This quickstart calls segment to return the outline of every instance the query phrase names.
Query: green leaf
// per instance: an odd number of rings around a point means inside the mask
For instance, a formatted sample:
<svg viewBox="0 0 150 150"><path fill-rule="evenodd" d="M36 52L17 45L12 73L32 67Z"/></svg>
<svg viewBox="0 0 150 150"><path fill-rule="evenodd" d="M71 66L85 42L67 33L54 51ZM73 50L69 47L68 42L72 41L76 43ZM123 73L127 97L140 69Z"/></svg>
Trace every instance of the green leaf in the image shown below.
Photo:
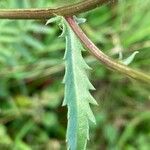
<svg viewBox="0 0 150 150"><path fill-rule="evenodd" d="M82 24L86 22L86 19L84 18L77 18L75 15L74 17L75 21L79 24Z"/></svg>
<svg viewBox="0 0 150 150"><path fill-rule="evenodd" d="M128 65L132 63L137 53L138 54L140 52L136 51L134 52L127 58L121 61L123 64Z"/></svg>
<svg viewBox="0 0 150 150"><path fill-rule="evenodd" d="M56 22L60 21L62 18L61 16L55 16L57 17L50 18L46 23L46 25Z"/></svg>
<svg viewBox="0 0 150 150"><path fill-rule="evenodd" d="M65 97L63 102L63 106L67 105L68 107L68 123L66 139L68 144L68 149L73 150L85 150L86 148L87 141L89 138L89 121L91 121L95 123L95 118L92 112L90 107L90 103L95 104L97 104L95 100L90 93L89 90L93 90L95 89L91 83L90 82L86 73L86 71L91 68L87 65L82 56L81 51L83 49L79 40L74 33L66 21L64 20L63 22L65 27L66 49L66 51L64 57L66 69L65 76L63 81L65 84Z"/></svg>

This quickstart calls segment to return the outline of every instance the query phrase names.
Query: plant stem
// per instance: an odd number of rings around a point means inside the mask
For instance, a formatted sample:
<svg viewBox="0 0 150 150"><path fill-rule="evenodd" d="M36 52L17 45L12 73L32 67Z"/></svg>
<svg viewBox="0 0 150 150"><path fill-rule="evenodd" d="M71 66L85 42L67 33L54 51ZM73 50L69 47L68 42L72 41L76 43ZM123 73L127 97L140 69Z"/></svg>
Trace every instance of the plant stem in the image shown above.
<svg viewBox="0 0 150 150"><path fill-rule="evenodd" d="M62 7L61 7L54 9L47 8L39 9L33 9L35 8L27 9L0 9L0 19L49 19L49 18L57 15L64 16L70 16L81 13L88 11L97 7L104 4L115 0L84 0L84 1L74 4Z"/></svg>
<svg viewBox="0 0 150 150"><path fill-rule="evenodd" d="M144 73L133 69L121 63L114 60L105 54L99 49L96 46L85 34L79 26L74 20L73 17L66 17L66 20L69 24L72 29L78 37L82 42L88 49L90 53L94 56L106 66L111 69L119 72L137 80L150 84L150 75Z"/></svg>

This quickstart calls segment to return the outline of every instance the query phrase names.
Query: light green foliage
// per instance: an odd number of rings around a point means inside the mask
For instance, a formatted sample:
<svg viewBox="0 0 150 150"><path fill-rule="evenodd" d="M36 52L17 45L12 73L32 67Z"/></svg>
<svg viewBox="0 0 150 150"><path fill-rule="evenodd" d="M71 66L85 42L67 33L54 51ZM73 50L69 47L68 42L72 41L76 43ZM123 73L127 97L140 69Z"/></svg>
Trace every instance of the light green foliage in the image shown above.
<svg viewBox="0 0 150 150"><path fill-rule="evenodd" d="M64 85L60 84L62 80L64 67L64 62L62 59L64 51L65 45L63 38L58 38L60 31L57 24L51 24L45 26L45 21L15 20L0 20L0 150L23 150L27 149L38 150L66 150L65 136L66 132L66 107L61 107L62 102L62 98L64 94ZM88 150L98 150L102 149L111 150L149 150L150 144L150 111L149 106L150 94L149 84L147 89L145 85L133 82L122 75L109 71L95 59L87 53L85 57L86 62L93 68L92 73L92 81L97 90L94 92L94 96L100 105L99 107L94 107L93 110L96 121L96 125L91 122L90 133L90 141L87 147ZM91 40L107 54L114 58L118 58L118 45L122 48L121 50L125 59L135 51L139 51L132 63L132 68L140 69L146 72L150 72L150 18L150 0L119 0L119 3L113 3L114 6L106 5L84 14L80 15L87 18L88 22L82 25L83 29ZM32 7L36 8L47 7L53 8L66 4L66 0L0 0L0 8L28 8ZM80 0L68 0L67 4L76 2ZM40 83L48 85L39 89ZM84 21L76 19L79 23ZM47 84L47 79L52 82ZM25 82L27 81L35 81L33 82ZM28 95L23 91L27 91Z"/></svg>
<svg viewBox="0 0 150 150"><path fill-rule="evenodd" d="M86 147L87 141L89 138L89 120L91 120L94 124L95 122L95 118L92 112L89 104L91 103L93 104L97 104L95 100L90 93L89 90L96 90L90 82L86 73L86 69L87 70L91 69L86 63L83 58L81 53L83 49L83 48L79 40L68 24L63 17L57 16L56 17L49 19L46 24L48 24L54 22L60 22L60 24L63 28L63 30L61 36L66 38L66 49L64 57L66 70L63 82L65 85L65 94L63 104L63 106L68 106L68 124L66 136L66 140L68 144L68 149L75 150L84 150ZM82 18L78 18L74 17L78 24L86 22L84 21L86 20Z"/></svg>
<svg viewBox="0 0 150 150"><path fill-rule="evenodd" d="M89 120L90 120L95 123L95 119L91 110L89 103L96 104L96 102L89 92L89 90L94 90L94 88L91 84L86 73L86 70L90 69L88 65L85 62L82 56L81 51L83 49L80 42L72 30L65 21L65 28L66 46L66 50L64 58L66 63L66 71L64 79L65 87L65 96L63 104L68 106L68 122L67 135L68 149L75 150L84 150L86 147L87 141L89 138Z"/></svg>
<svg viewBox="0 0 150 150"><path fill-rule="evenodd" d="M121 59L121 62L126 65L128 65L132 63L137 53L138 54L140 52L136 51L134 52L130 55L130 56L123 60L122 59L122 52L119 53L119 59Z"/></svg>

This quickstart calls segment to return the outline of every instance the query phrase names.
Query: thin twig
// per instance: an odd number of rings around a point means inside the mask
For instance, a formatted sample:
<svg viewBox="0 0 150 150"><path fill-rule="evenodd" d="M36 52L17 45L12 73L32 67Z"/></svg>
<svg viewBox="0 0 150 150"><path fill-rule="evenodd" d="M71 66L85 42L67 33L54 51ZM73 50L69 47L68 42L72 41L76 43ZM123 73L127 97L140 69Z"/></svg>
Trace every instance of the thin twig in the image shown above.
<svg viewBox="0 0 150 150"><path fill-rule="evenodd" d="M64 16L70 16L81 13L88 11L97 7L104 4L115 0L84 0L84 1L74 4L66 6L53 9L49 8L37 9L32 8L30 9L0 9L0 19L49 19L49 18L57 15Z"/></svg>
<svg viewBox="0 0 150 150"><path fill-rule="evenodd" d="M146 83L150 84L150 75L144 73L133 69L121 63L114 60L105 54L99 49L96 46L85 34L79 26L74 20L73 17L66 17L66 19L72 29L82 42L88 49L91 54L93 55L106 66L113 70L115 70L119 72L137 80L139 80Z"/></svg>

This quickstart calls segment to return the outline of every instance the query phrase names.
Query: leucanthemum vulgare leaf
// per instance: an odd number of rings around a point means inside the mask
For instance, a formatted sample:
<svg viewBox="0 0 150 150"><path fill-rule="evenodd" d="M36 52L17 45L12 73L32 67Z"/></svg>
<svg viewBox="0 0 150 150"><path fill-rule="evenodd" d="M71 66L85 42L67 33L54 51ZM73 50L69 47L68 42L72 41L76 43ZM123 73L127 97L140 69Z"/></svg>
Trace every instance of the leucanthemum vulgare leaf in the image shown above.
<svg viewBox="0 0 150 150"><path fill-rule="evenodd" d="M122 61L123 64L128 65L132 63L137 53L138 54L140 52L136 51L134 52L133 52L130 56L123 60Z"/></svg>
<svg viewBox="0 0 150 150"><path fill-rule="evenodd" d="M65 96L63 104L68 106L68 122L67 135L68 149L75 150L84 150L86 147L87 141L89 138L89 120L90 120L95 123L95 119L90 107L89 104L90 103L96 104L96 102L89 92L90 89L94 91L94 88L90 82L86 73L86 70L90 69L88 65L85 62L82 56L81 51L83 49L81 43L67 23L67 22L64 21L65 27L66 48L66 50L64 58L66 67L66 71L64 79L65 87Z"/></svg>
<svg viewBox="0 0 150 150"><path fill-rule="evenodd" d="M125 65L128 65L132 63L137 53L138 54L140 52L136 51L134 52L130 55L130 56L125 59L123 59L122 52L119 53L119 58L121 62Z"/></svg>
<svg viewBox="0 0 150 150"><path fill-rule="evenodd" d="M90 107L90 103L95 104L97 104L95 100L90 93L89 90L93 90L95 89L91 83L90 82L86 73L86 71L90 69L90 68L83 59L81 51L83 50L83 48L79 40L68 24L63 17L61 20L61 25L63 28L63 35L66 39L66 49L64 57L66 70L63 82L65 85L65 95L64 97L63 106L68 106L68 124L66 136L66 140L68 144L68 149L71 150L85 150L86 148L87 141L89 138L89 121L91 121L95 123L95 118L92 112ZM81 23L83 21L80 19L76 18L77 23Z"/></svg>

